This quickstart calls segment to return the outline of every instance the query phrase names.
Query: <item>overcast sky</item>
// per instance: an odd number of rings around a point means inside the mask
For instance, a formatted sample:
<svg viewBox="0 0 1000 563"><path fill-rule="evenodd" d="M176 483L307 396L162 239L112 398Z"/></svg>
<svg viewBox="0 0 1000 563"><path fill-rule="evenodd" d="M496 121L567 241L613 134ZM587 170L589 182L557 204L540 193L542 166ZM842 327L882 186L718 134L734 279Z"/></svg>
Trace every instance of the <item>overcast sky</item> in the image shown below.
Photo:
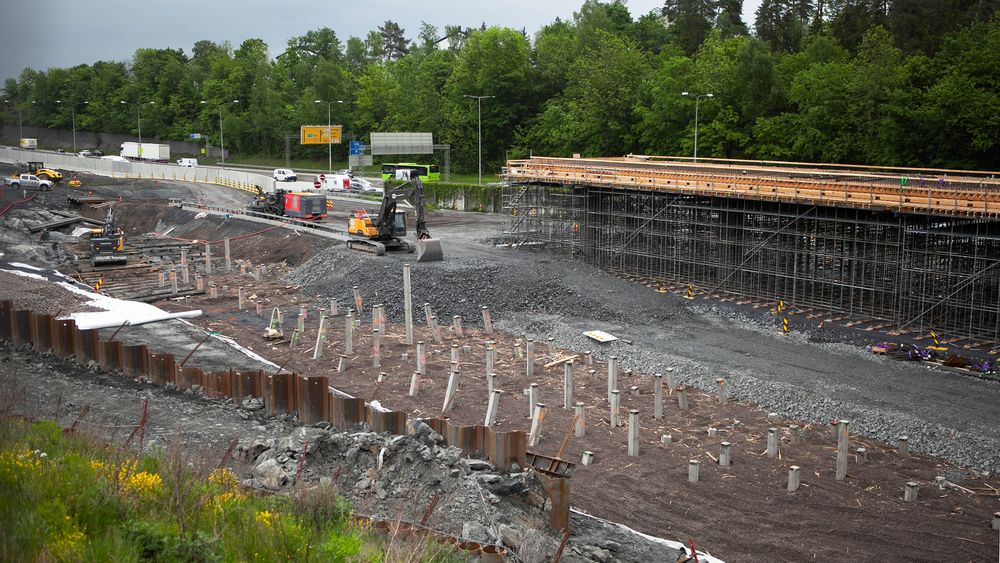
<svg viewBox="0 0 1000 563"><path fill-rule="evenodd" d="M138 48L183 48L188 55L195 41L206 39L218 42L229 40L235 49L245 39L259 37L268 44L273 56L283 51L288 38L322 27L332 27L343 42L352 35L362 37L388 19L399 23L410 40L415 39L421 20L443 29L444 25L478 26L482 24L526 29L531 34L556 18L571 19L584 0L511 0L484 2L464 0L357 0L353 1L251 0L2 0L0 19L3 23L4 45L0 59L0 80L18 76L25 67L43 70L52 67L66 67L103 60L129 60ZM663 0L627 0L633 19L663 5ZM760 0L744 0L744 19L750 26Z"/></svg>

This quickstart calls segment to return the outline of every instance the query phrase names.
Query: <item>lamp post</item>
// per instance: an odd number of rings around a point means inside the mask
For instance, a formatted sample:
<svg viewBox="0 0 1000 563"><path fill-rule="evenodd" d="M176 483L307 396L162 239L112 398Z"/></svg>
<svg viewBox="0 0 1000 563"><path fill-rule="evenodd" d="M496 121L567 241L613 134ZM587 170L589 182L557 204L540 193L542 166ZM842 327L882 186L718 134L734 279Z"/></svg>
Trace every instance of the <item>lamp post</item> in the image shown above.
<svg viewBox="0 0 1000 563"><path fill-rule="evenodd" d="M23 138L23 132L21 111L20 104L17 100L12 100L18 113L19 138L19 146L20 144L20 139ZM4 99L3 103L7 103L11 100Z"/></svg>
<svg viewBox="0 0 1000 563"><path fill-rule="evenodd" d="M327 129L328 147L328 172L332 173L332 122L331 118L332 114L331 109L333 103L343 104L343 100L335 100L331 101L315 100L315 103L319 104L326 103L328 106L328 125Z"/></svg>
<svg viewBox="0 0 1000 563"><path fill-rule="evenodd" d="M141 111L142 102L136 102L137 118L138 148L138 158L141 159L142 157L142 148L141 125ZM126 105L129 103L125 100L121 100L120 103ZM150 101L149 104L154 106L155 102L154 101Z"/></svg>
<svg viewBox="0 0 1000 563"><path fill-rule="evenodd" d="M223 122L223 111L222 113L223 103L218 106L219 112L220 141L220 165L223 169L225 165L224 135ZM239 103L239 99L234 99L229 103L235 104ZM201 100L199 104L207 104L207 100Z"/></svg>
<svg viewBox="0 0 1000 563"><path fill-rule="evenodd" d="M75 108L78 103L70 103L72 119L73 137L73 152L76 153L77 151L77 144L75 124ZM56 100L56 104L61 104L63 100ZM89 101L84 101L81 103L85 105L89 104Z"/></svg>
<svg viewBox="0 0 1000 563"><path fill-rule="evenodd" d="M496 96L470 95L464 95L464 97L476 99L478 108L478 184L482 185L482 147L481 124L481 103L483 99L494 98Z"/></svg>
<svg viewBox="0 0 1000 563"><path fill-rule="evenodd" d="M699 103L701 98L712 98L715 96L711 93L704 93L706 94L695 95L696 104L695 121L694 148L694 154L693 161L697 163L698 141L698 127ZM691 96L690 92L681 92L681 96Z"/></svg>
<svg viewBox="0 0 1000 563"><path fill-rule="evenodd" d="M19 154L23 149L21 139L23 139L23 133L22 114L21 105L18 100L12 100L18 113L19 140L18 144L18 148ZM6 103L10 100L4 99L3 102ZM36 102L32 101L30 102L33 104Z"/></svg>

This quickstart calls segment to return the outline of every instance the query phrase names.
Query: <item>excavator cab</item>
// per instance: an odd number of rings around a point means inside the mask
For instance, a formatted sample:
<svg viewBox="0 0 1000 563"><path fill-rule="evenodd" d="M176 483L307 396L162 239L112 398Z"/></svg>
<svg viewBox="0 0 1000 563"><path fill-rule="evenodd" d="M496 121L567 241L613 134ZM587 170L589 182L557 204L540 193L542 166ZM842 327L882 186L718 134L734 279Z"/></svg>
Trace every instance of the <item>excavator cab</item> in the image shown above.
<svg viewBox="0 0 1000 563"><path fill-rule="evenodd" d="M392 232L392 236L397 237L405 236L407 230L406 225L406 215L404 211L396 211L393 217Z"/></svg>
<svg viewBox="0 0 1000 563"><path fill-rule="evenodd" d="M356 209L353 215L349 220L348 233L371 238L380 238L383 234L379 226L367 212L365 209ZM390 229L387 235L393 237L404 237L407 231L405 212L403 211L395 211Z"/></svg>

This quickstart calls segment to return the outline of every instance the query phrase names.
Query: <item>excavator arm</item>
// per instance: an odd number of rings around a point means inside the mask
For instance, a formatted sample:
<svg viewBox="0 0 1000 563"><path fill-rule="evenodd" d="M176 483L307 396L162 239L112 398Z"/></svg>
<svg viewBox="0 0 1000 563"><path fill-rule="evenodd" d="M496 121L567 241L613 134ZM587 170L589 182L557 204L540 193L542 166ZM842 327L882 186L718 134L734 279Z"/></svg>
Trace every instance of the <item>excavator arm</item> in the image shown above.
<svg viewBox="0 0 1000 563"><path fill-rule="evenodd" d="M386 236L392 236L395 215L398 201L407 199L416 211L416 220L415 233L418 240L423 240L432 238L426 226L424 209L423 188L421 181L417 178L390 190L385 191L380 208L378 218L379 231Z"/></svg>

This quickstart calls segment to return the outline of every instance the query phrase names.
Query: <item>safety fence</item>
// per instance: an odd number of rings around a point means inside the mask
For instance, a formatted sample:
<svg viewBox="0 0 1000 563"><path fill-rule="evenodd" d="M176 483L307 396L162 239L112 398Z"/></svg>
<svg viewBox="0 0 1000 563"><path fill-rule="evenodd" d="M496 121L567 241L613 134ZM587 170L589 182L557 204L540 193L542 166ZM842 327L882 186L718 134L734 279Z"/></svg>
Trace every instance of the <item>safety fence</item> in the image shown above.
<svg viewBox="0 0 1000 563"><path fill-rule="evenodd" d="M267 192L272 192L276 189L273 177L259 173L208 167L183 167L172 164L145 162L108 160L99 158L81 157L73 154L24 151L10 147L0 147L0 162L16 164L31 161L42 161L47 167L70 171L87 172L115 178L125 178L178 181L215 184L256 194L258 187Z"/></svg>
<svg viewBox="0 0 1000 563"><path fill-rule="evenodd" d="M29 344L39 353L49 351L58 358L74 358L81 363L95 362L106 373L118 372L128 377L141 377L156 385L172 385L181 390L200 389L207 398L231 398L237 405L247 397L261 397L268 415L297 414L300 422L309 425L325 420L342 429L366 422L374 433L406 434L410 415L405 412L381 409L331 388L328 376L310 376L291 373L269 373L263 370L240 371L235 369L207 371L194 367L184 367L186 358L178 362L174 354L153 352L144 344L130 345L118 340L104 340L97 329L79 329L74 321L25 310L15 310L11 300L0 300L0 338L19 346ZM496 432L482 425L462 426L445 419L420 419L443 437L447 445L459 448L467 454L484 454L497 469L506 470L515 462L524 467L527 448L527 435L524 431Z"/></svg>

